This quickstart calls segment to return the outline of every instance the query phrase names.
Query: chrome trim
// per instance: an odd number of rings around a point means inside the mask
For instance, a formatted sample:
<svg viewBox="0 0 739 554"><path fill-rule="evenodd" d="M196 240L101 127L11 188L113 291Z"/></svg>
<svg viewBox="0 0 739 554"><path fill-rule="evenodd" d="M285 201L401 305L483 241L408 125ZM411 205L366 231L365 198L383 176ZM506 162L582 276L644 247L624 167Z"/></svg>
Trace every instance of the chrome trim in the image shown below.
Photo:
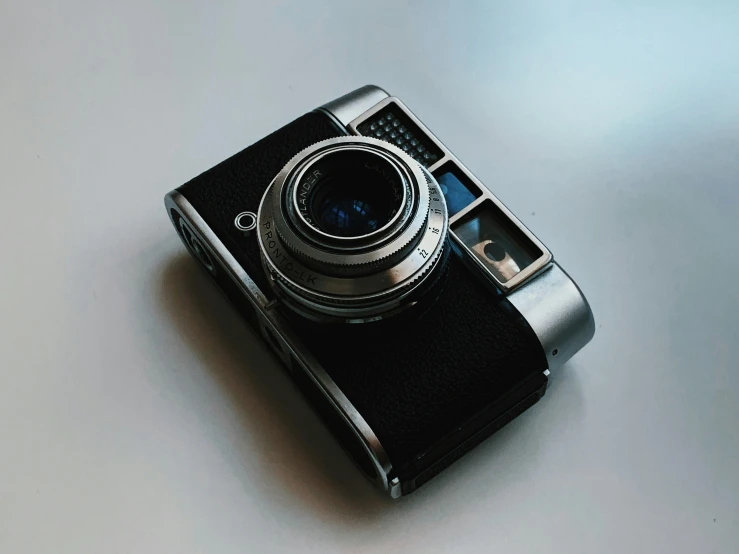
<svg viewBox="0 0 739 554"><path fill-rule="evenodd" d="M172 214L173 209L189 226L190 230L208 250L257 311L261 325L269 325L270 330L279 337L288 351L276 352L290 371L290 355L299 362L301 367L322 393L324 397L339 414L359 440L372 462L377 476L374 483L386 492L389 488L388 475L392 469L392 465L386 452L379 439L358 411L311 354L308 349L293 332L285 320L274 308L276 301L269 301L208 225L182 194L175 190L166 195L165 202L167 212L181 239L185 242Z"/></svg>
<svg viewBox="0 0 739 554"><path fill-rule="evenodd" d="M508 299L524 317L535 332L544 350L550 369L561 366L593 338L595 330L594 318L590 307L585 297L577 285L557 263L552 263L549 269L522 287L507 296Z"/></svg>
<svg viewBox="0 0 739 554"><path fill-rule="evenodd" d="M183 221L188 223L190 232L194 232L202 244L207 245L211 255L215 256L220 263L220 267L225 268L231 272L230 276L240 288L245 289L246 296L258 310L263 310L268 303L266 297L236 261L215 234L189 202L179 191L173 190L165 196L164 201L168 216L178 232L178 236L185 242L176 224L171 210L177 211Z"/></svg>
<svg viewBox="0 0 739 554"><path fill-rule="evenodd" d="M371 108L379 102L388 97L388 93L379 87L372 85L366 85L319 107L318 110L327 114L333 119L342 127L347 127L350 122Z"/></svg>
<svg viewBox="0 0 739 554"><path fill-rule="evenodd" d="M199 237L191 229L187 224L184 219L180 219L179 234L183 242L190 252L202 265L208 272L214 276L218 274L216 267L213 263L206 247L202 243Z"/></svg>
<svg viewBox="0 0 739 554"><path fill-rule="evenodd" d="M398 477L394 477L390 482L388 491L392 499L396 499L403 495L402 494L401 485Z"/></svg>

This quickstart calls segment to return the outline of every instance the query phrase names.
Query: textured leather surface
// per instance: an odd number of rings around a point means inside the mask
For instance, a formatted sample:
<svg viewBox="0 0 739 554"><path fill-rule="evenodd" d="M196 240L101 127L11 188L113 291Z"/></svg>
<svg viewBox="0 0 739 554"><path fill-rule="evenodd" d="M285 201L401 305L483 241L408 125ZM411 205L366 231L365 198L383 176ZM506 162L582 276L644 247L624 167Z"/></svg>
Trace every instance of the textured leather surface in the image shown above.
<svg viewBox="0 0 739 554"><path fill-rule="evenodd" d="M258 212L259 204L266 187L287 162L301 150L319 141L344 135L325 114L311 112L276 131L195 178L178 189L190 202L216 233L225 245L267 296L271 296L261 265L256 237L246 241L233 224L236 215L244 211Z"/></svg>
<svg viewBox="0 0 739 554"><path fill-rule="evenodd" d="M398 473L436 443L456 431L458 427L501 398L516 385L546 368L546 361L536 336L517 325L501 306L498 299L484 287L454 254L450 259L448 277L441 295L427 313L414 323L370 333L333 330L327 334L313 325L302 332L311 336L307 342L315 356L371 426L388 452Z"/></svg>
<svg viewBox="0 0 739 554"><path fill-rule="evenodd" d="M535 335L509 303L487 290L456 256L452 255L449 262L448 276L441 296L419 321L401 326L378 326L359 331L355 328L342 330L321 328L314 325L298 325L299 331L315 356L373 429L388 453L396 471L400 472L442 439L448 440L460 426L505 396L518 384L546 368L546 359ZM182 186L180 190L222 240L266 294L270 295L261 266L256 238L243 239L233 228L233 218L244 209L256 212L265 187L282 167L295 153L317 141L343 134L325 114L309 113Z"/></svg>

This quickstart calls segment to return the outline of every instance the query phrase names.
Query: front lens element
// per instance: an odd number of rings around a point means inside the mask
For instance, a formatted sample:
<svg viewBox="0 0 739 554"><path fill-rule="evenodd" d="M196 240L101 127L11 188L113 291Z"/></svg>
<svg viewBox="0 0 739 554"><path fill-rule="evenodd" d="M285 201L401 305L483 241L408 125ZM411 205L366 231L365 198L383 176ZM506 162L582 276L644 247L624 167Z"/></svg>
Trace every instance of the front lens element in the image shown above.
<svg viewBox="0 0 739 554"><path fill-rule="evenodd" d="M406 200L404 178L398 169L384 155L365 149L340 149L323 154L306 165L298 179L294 195L297 209L304 221L330 237L356 238L371 234L387 226L402 209Z"/></svg>
<svg viewBox="0 0 739 554"><path fill-rule="evenodd" d="M365 194L357 194L344 187L337 187L335 181L329 183L330 188L324 192L324 196L319 200L314 200L313 209L319 214L314 218L320 229L331 235L345 237L353 237L365 235L375 231L383 225L382 220L386 223L389 217L379 217L378 213L387 213L383 208L377 209L376 197L368 199Z"/></svg>
<svg viewBox="0 0 739 554"><path fill-rule="evenodd" d="M318 170L321 174L312 189L311 200L307 207L311 219L319 229L329 235L344 237L358 237L372 233L388 224L401 208L403 199L401 175L385 158L367 151L341 151L326 155L318 162L308 168L307 173L312 175Z"/></svg>

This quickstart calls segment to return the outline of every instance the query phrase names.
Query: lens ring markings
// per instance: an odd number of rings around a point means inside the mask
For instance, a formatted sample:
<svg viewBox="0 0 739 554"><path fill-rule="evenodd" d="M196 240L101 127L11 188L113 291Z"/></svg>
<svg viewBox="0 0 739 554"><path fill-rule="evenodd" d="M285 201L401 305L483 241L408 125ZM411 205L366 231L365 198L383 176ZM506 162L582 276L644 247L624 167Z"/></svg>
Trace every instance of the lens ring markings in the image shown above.
<svg viewBox="0 0 739 554"><path fill-rule="evenodd" d="M291 304L296 304L321 317L355 320L373 319L397 310L438 263L448 232L448 217L444 199L438 186L427 170L391 145L369 137L339 137L310 147L291 160L268 188L261 202L258 217L258 240L264 265L277 292ZM358 255L337 249L334 254L309 243L304 228L290 226L297 218L290 216L286 199L291 197L293 176L306 168L313 155L329 148L345 148L349 145L377 149L397 164L416 198L417 204L408 216L397 218L406 222L398 226L390 226L387 235L378 232L379 240L371 240ZM317 260L305 253L312 248L329 259ZM383 248L394 256L377 253ZM401 252L396 259L394 252Z"/></svg>
<svg viewBox="0 0 739 554"><path fill-rule="evenodd" d="M343 137L321 142L308 149L305 156L294 165L294 169L278 176L273 185L276 190L273 200L272 211L283 215L275 221L277 232L296 257L306 260L313 265L322 264L333 271L344 275L348 271L339 269L354 266L370 267L386 262L390 258L402 255L411 243L418 240L428 215L429 195L427 186L421 186L425 181L420 165L410 160L404 161L401 151L378 140L362 137ZM333 240L306 223L297 213L295 189L300 182L300 178L316 158L320 158L324 151L331 148L350 149L360 148L384 157L394 164L405 180L407 189L406 198L412 199L413 205L406 200L404 212L380 232L347 240Z"/></svg>

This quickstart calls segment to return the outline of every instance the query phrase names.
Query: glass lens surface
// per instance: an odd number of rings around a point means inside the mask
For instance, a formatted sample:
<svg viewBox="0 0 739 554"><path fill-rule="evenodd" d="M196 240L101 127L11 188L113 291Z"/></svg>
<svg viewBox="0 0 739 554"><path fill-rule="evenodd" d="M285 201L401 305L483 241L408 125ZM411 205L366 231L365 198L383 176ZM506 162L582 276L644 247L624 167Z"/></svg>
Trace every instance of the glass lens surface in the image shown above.
<svg viewBox="0 0 739 554"><path fill-rule="evenodd" d="M388 170L386 161L371 154L352 152L336 153L322 161L320 171L321 176L312 188L308 209L310 219L318 229L332 236L345 237L358 237L374 232L388 224L402 206L402 191L397 172Z"/></svg>

